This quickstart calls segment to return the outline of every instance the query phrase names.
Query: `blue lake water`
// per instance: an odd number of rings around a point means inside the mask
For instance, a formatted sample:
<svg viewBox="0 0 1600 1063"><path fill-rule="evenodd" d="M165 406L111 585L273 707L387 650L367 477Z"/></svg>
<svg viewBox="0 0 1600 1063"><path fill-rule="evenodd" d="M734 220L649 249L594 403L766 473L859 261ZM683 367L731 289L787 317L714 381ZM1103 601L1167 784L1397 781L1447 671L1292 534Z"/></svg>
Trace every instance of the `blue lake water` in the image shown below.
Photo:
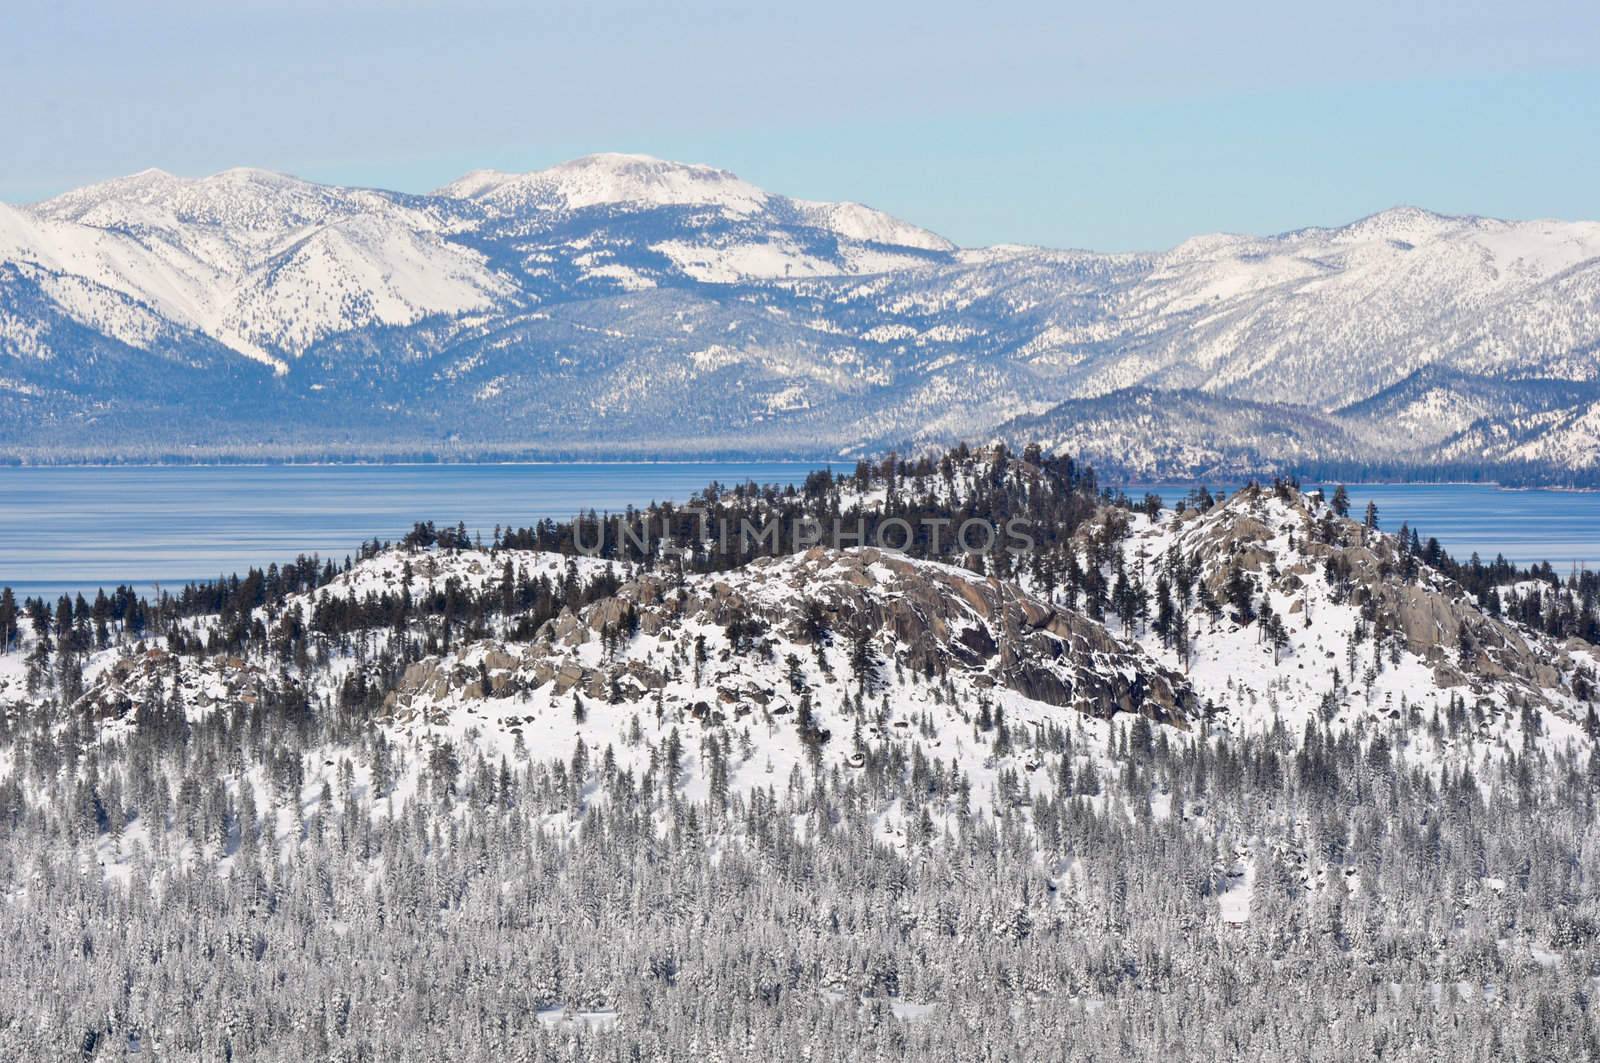
<svg viewBox="0 0 1600 1063"><path fill-rule="evenodd" d="M147 591L155 581L170 586L312 553L341 560L367 539L397 539L417 520L465 524L488 537L495 526L528 526L544 518L568 518L583 508L614 512L653 501L682 500L709 482L799 483L812 467L802 463L682 463L678 464L335 466L225 466L0 468L0 582L25 595L56 594L128 583ZM1407 521L1463 559L1475 550L1488 560L1499 552L1518 562L1549 560L1564 572L1574 563L1600 564L1600 493L1505 490L1476 485L1376 485L1350 487L1353 511L1360 514L1369 498L1378 504L1381 526L1392 531ZM1153 487L1170 502L1186 494L1188 487Z"/></svg>
<svg viewBox="0 0 1600 1063"><path fill-rule="evenodd" d="M27 596L129 584L147 592L156 581L170 587L313 553L341 561L367 540L400 538L419 520L452 525L460 521L489 539L495 526L526 527L546 518L567 519L586 509L615 512L656 501L682 500L711 482L801 483L813 466L793 463L707 463L666 464L210 466L0 468L0 582Z"/></svg>

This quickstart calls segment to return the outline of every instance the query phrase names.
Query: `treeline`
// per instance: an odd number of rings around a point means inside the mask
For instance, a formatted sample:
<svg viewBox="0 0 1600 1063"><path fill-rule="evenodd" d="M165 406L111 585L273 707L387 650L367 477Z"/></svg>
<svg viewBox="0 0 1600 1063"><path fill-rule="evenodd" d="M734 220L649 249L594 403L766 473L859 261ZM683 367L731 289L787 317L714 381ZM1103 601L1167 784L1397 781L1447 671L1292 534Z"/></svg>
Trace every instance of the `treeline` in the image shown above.
<svg viewBox="0 0 1600 1063"><path fill-rule="evenodd" d="M496 586L478 591L448 581L429 594L384 592L367 601L321 601L314 616L283 615L287 599L316 591L393 544L374 540L340 563L312 556L166 591L152 601L123 586L93 599L63 596L54 602L0 598L0 651L14 645L20 615L55 639L35 646L35 672L48 672L51 652L64 651L61 670L72 672L72 658L119 639L161 634L176 652L237 652L268 645L282 659L306 660L311 632L339 639L360 630L435 621L414 652L431 652L458 637L482 637L495 617L517 616L511 635L525 639L564 607L584 605L618 585L620 570L668 568L686 574L731 570L760 557L805 547L795 530L809 526L825 544L868 545L882 540L914 557L962 564L1002 578L1026 576L1031 587L1101 619L1114 612L1127 622L1148 620L1144 590L1122 570L1117 544L1126 533L1128 513L1158 514L1162 500L1152 493L1137 499L1100 482L1094 469L1030 446L1017 456L1001 445L976 451L962 445L940 456L858 462L852 470L812 472L801 485L711 484L686 502L543 522L529 527L495 527L488 539L462 525L417 524L399 543L410 548L485 552L494 564L502 550L527 550L597 557L618 567L598 582L538 580L506 563ZM1404 564L1425 563L1459 582L1497 615L1503 611L1545 634L1600 642L1600 574L1582 570L1563 577L1547 563L1519 568L1503 558L1457 561L1435 539L1404 526L1398 531ZM997 530L984 557L973 557L954 533L969 520ZM1206 510L1226 496L1199 485L1177 507ZM1299 480L1285 476L1267 487L1251 482L1245 490L1298 490ZM1336 514L1349 515L1348 494L1342 486L1331 497ZM1539 584L1541 589L1498 595L1493 589L1517 582ZM1026 540L1005 534L1006 528L1024 529ZM1093 536L1077 533L1098 518ZM1219 604L1205 599L1199 604L1214 613Z"/></svg>
<svg viewBox="0 0 1600 1063"><path fill-rule="evenodd" d="M760 758L735 732L641 714L621 733L640 770L585 742L498 760L447 741L401 744L329 701L269 687L255 705L233 703L192 719L169 694L124 738L91 743L83 721L36 711L0 717L0 936L0 1054L8 1058L115 1057L384 1059L967 1058L977 1046L993 1060L1205 1058L1579 1060L1600 1054L1600 1024L1587 987L1600 955L1600 899L1592 851L1600 761L1529 749L1438 775L1406 765L1402 749L1424 731L1472 747L1485 721L1459 698L1437 713L1411 708L1393 725L1185 740L1138 719L1111 728L1072 717L1035 729L965 706L997 767L992 794L942 764L931 731L864 742L854 771L803 764L758 786L728 786L729 776L760 771ZM129 885L100 868L124 859Z"/></svg>

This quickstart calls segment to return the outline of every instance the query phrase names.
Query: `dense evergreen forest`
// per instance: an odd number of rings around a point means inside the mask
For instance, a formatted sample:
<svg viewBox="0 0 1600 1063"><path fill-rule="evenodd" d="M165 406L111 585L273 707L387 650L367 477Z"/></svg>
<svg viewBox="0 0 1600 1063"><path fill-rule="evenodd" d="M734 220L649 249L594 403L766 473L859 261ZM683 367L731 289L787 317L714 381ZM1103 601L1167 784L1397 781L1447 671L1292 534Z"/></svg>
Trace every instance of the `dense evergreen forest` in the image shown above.
<svg viewBox="0 0 1600 1063"><path fill-rule="evenodd" d="M673 581L729 576L791 543L706 534L726 521L842 522L869 541L893 517L919 530L905 551L1011 581L1120 631L1170 633L1175 610L1267 642L1283 621L1241 566L1213 597L1194 558L1174 557L1147 588L1120 548L1131 527L1158 515L1159 499L1126 497L1071 461L961 448L938 460L874 462L792 488L712 485L689 502L619 515L626 525L668 530L651 548L600 531L605 515L489 533L420 524L399 544L369 542L344 562L308 557L144 599L127 590L49 602L1 596L0 783L0 1058L389 1060L898 1059L1578 1060L1600 1058L1595 992L1600 973L1600 751L1548 742L1532 706L1516 715L1458 688L1434 702L1288 726L1263 704L1260 727L1165 726L1137 713L1007 716L1002 699L954 682L957 668L920 673L794 602L810 655L783 664L802 710L792 718L757 710L743 727L621 692L563 694L567 740L497 752L445 728L396 729L391 696L414 666L477 646L520 646L649 572ZM1478 597L1486 611L1553 638L1597 641L1595 575L1455 558L1408 527L1397 531L1381 577L1407 587L1442 575ZM755 614L736 612L667 650L682 676L753 671L775 635ZM1032 548L967 556L923 531L972 518L1028 523ZM367 560L401 557L399 588L336 593ZM647 634L625 608L603 627L594 652L607 661ZM116 668L149 677L136 706L88 696ZM412 569L444 560L483 567L484 578L412 581ZM1340 489L1313 535L1339 542L1349 497ZM802 757L774 771L771 735L798 733ZM808 714L834 681L854 696L829 704L831 735ZM1198 487L1183 506L1206 513L1224 500ZM988 774L957 764L955 744L976 748ZM1299 495L1286 481L1244 489L1262 497ZM528 551L559 556L551 567L530 567ZM1359 651L1383 664L1380 637ZM495 691L485 656L480 695Z"/></svg>

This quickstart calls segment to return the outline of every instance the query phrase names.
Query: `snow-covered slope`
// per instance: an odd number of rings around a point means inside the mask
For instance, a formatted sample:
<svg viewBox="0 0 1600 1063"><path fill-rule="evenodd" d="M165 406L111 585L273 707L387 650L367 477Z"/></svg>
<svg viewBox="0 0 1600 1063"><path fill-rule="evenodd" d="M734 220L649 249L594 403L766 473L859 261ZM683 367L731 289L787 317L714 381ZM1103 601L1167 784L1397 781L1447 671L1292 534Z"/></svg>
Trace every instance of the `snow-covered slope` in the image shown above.
<svg viewBox="0 0 1600 1063"><path fill-rule="evenodd" d="M422 524L397 548L368 544L342 569L313 557L147 602L120 591L80 610L0 598L0 986L27 1020L0 1025L3 1058L165 1057L432 1058L955 1059L987 1045L1002 1059L1583 1059L1597 1037L1587 1006L1596 968L1597 649L1594 576L1455 565L1437 549L1358 525L1284 483L1165 514L1113 504L1073 465L958 449L939 461L885 462L847 478L812 478L801 492L709 488L692 501L746 512L1027 514L1053 518L1020 562L996 551L954 566L867 549L817 549L723 566L708 550L619 552L616 563L528 548L572 543L572 525L495 533L488 548Z"/></svg>
<svg viewBox="0 0 1600 1063"><path fill-rule="evenodd" d="M1141 715L1181 730L1195 727L1207 711L1180 676L1081 616L1060 611L1012 587L956 568L893 557L870 549L838 552L819 549L716 577L697 577L676 588L658 576L637 577L612 596L548 622L528 643L482 642L412 664L385 702L389 725L405 736L450 734L495 754L569 748L576 734L598 752L611 746L623 768L648 766L635 732L654 744L681 730L693 797L715 784L705 766L703 739L710 734L752 742L728 783L741 792L786 781L795 767L812 759L845 770L862 767L868 747L920 740L973 782L977 804L988 805L1000 772L1023 767L1024 756L996 763L974 709L981 703L1012 728L1098 727L1117 713ZM400 559L380 558L373 562L396 571Z"/></svg>
<svg viewBox="0 0 1600 1063"><path fill-rule="evenodd" d="M1576 641L1560 642L1492 614L1459 585L1410 552L1400 539L1335 515L1326 501L1295 491L1248 488L1207 511L1168 515L1135 533L1120 549L1124 565L1138 576L1152 616L1177 615L1166 631L1150 626L1138 640L1155 658L1180 667L1199 694L1236 707L1231 725L1251 730L1281 725L1298 734L1309 720L1338 730L1362 719L1426 721L1459 700L1472 712L1481 739L1500 738L1512 750L1537 736L1558 748L1585 741L1583 726L1600 663L1600 648ZM1417 736L1410 755L1437 764L1462 748Z"/></svg>
<svg viewBox="0 0 1600 1063"><path fill-rule="evenodd" d="M1479 370L1506 368L1506 353L1486 359L1490 332L1525 327L1531 314L1554 312L1576 343L1581 333L1593 340L1590 309L1580 304L1557 308L1535 293L1553 279L1600 256L1600 223L1508 222L1476 217L1448 217L1400 207L1340 228L1303 230L1267 238L1205 238L1184 244L1159 260L1155 270L1125 294L1117 312L1129 335L1143 340L1136 352L1110 357L1095 371L1095 383L1105 388L1139 382L1198 387L1239 397L1333 407L1362 399L1425 364L1442 362ZM1512 356L1525 373L1533 358Z"/></svg>
<svg viewBox="0 0 1600 1063"><path fill-rule="evenodd" d="M707 166L670 162L643 155L604 153L579 158L544 170L514 175L495 171L476 171L438 189L436 195L479 202L494 214L511 215L531 211L573 211L596 206L613 206L636 210L664 206L711 206L735 216L748 216L767 208L769 194L728 172Z"/></svg>
<svg viewBox="0 0 1600 1063"><path fill-rule="evenodd" d="M1085 576L1047 589L1035 564L1013 581L876 549L812 549L723 572L685 576L536 551L395 548L367 557L317 590L292 596L259 617L278 632L323 628L323 614L391 616L399 604L483 595L515 602L514 587L614 587L529 628L510 610L493 637L429 643L386 679L376 659L389 636L386 620L353 650L300 677L329 696L373 703L373 724L410 746L451 742L492 762L567 756L576 741L620 770L665 780L688 800L787 785L799 770L850 772L893 755L942 765L968 788L973 806L991 811L1116 768L1099 750L1138 719L1171 744L1279 736L1290 746L1305 733L1383 735L1390 756L1428 772L1494 778L1499 762L1539 746L1552 759L1587 752L1600 649L1576 639L1559 642L1492 613L1396 538L1336 516L1320 497L1251 487L1210 508L1147 518L1105 509L1066 544L1080 572L1096 571L1110 603L1103 623L1090 618ZM126 651L94 654L78 709L114 732L142 725L176 678L191 712L235 701L276 682L266 660ZM1067 769L1041 770L1066 734ZM0 679L0 703L20 696L21 676Z"/></svg>
<svg viewBox="0 0 1600 1063"><path fill-rule="evenodd" d="M1418 445L1431 446L1450 441L1446 448L1458 454L1464 450L1459 441L1491 431L1487 426L1497 424L1506 430L1524 420L1537 424L1542 416L1580 409L1600 396L1600 379L1573 379L1542 377L1499 378L1474 376L1440 365L1430 365L1364 401L1337 411L1342 420L1363 425L1371 432L1390 432L1397 436L1415 440ZM1569 456L1578 452L1568 449Z"/></svg>
<svg viewBox="0 0 1600 1063"><path fill-rule="evenodd" d="M1542 462L1561 476L1598 467L1581 434L1554 428L1582 418L1582 404L1551 405L1552 387L1595 380L1600 336L1600 224L1585 222L1511 222L1398 208L1350 224L1267 236L1203 235L1159 255L1106 255L1012 246L961 251L937 235L857 203L819 203L770 193L719 168L606 153L523 174L475 171L427 196L337 187L244 168L194 180L151 171L77 190L28 208L0 208L0 261L35 278L54 315L140 350L159 331L195 334L283 373L283 393L313 400L268 430L242 401L240 433L317 446L334 435L354 449L402 437L412 449L448 436L488 445L598 452L838 452L987 434L1007 420L1136 388L1236 406L1237 446L1273 461L1425 462L1445 439L1462 462ZM117 396L73 384L65 368L83 353L44 345L42 328L15 305L4 307L14 347L61 366L47 447L82 434L96 447L89 414ZM1218 462L1204 447L1170 447L1149 419L1126 429L1105 462L1129 472L1193 475ZM1249 404L1311 411L1286 455ZM172 415L146 423L150 438L190 444ZM1368 416L1379 394L1397 416ZM1517 458L1496 438L1516 436Z"/></svg>
<svg viewBox="0 0 1600 1063"><path fill-rule="evenodd" d="M277 364L278 355L296 355L322 336L376 326L411 325L425 316L485 309L512 293L513 285L489 269L482 254L442 238L452 213L448 206L369 190L323 186L260 170L236 169L202 179L183 179L154 170L72 192L35 206L35 216L70 225L55 230L83 243L85 233L96 233L100 262L81 255L67 266L104 284L108 277L120 281L119 290L156 306L179 323L206 333L244 354ZM128 268L115 268L123 257L131 260Z"/></svg>
<svg viewBox="0 0 1600 1063"><path fill-rule="evenodd" d="M1347 460L1365 452L1364 436L1356 426L1312 408L1236 400L1192 390L1164 391L1140 386L1092 398L1068 400L1040 414L1019 417L997 428L996 434L1021 446L1036 442L1052 453L1079 457L1101 468L1112 468L1137 480L1156 481L1179 470L1201 479L1236 481L1286 466L1295 467L1321 460Z"/></svg>
<svg viewBox="0 0 1600 1063"><path fill-rule="evenodd" d="M643 155L606 153L587 156L525 175L478 170L438 189L436 196L473 201L495 217L583 211L595 207L635 213L665 207L708 208L730 219L755 220L764 215L771 221L807 226L856 242L943 252L954 251L954 245L935 234L859 204L801 201L771 194L726 171L702 165L671 162Z"/></svg>

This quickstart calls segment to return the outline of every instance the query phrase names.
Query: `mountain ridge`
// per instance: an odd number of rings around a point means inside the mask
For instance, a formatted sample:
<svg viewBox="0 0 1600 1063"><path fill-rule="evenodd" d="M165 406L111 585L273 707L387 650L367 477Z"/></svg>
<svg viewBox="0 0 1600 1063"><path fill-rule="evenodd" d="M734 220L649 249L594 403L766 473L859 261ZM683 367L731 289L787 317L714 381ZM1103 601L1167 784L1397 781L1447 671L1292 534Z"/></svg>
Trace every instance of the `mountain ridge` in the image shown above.
<svg viewBox="0 0 1600 1063"><path fill-rule="evenodd" d="M1557 482L1600 477L1600 458L1588 445L1586 387L1600 375L1600 223L1503 220L1396 206L1342 226L1194 237L1165 252L1105 254L1024 247L960 248L934 233L857 203L822 203L770 193L717 168L614 153L588 156L522 175L475 170L427 195L328 185L247 167L190 179L150 169L21 207L0 206L0 261L32 284L29 300L0 304L0 397L41 430L0 429L0 446L23 461L88 451L114 456L222 446L214 430L192 431L181 392L158 417L126 411L114 379L87 386L78 363L92 347L82 329L141 351L162 334L227 349L268 371L272 410L200 372L188 390L209 396L207 413L233 425L230 442L359 452L398 441L420 452L456 443L559 452L579 441L601 454L690 453L707 438L769 452L852 454L994 436L1017 417L1084 408L1131 387L1148 388L1182 407L1186 393L1255 424L1262 406L1314 412L1298 433L1310 458L1424 465L1438 456L1484 468L1531 463ZM1202 473L1146 432L1104 462L1184 478ZM1363 404L1434 367L1447 375L1397 423L1362 415ZM1267 436L1240 437L1253 471L1284 470ZM1565 388L1575 399L1557 409L1540 397ZM123 429L113 441L101 429L109 417Z"/></svg>
<svg viewBox="0 0 1600 1063"><path fill-rule="evenodd" d="M0 981L23 1001L48 969L70 997L35 1022L0 1024L6 1059L162 1054L307 1057L502 1058L522 1050L553 1058L960 1058L977 1043L997 1058L1172 1059L1176 1043L1205 1058L1308 1058L1588 1059L1600 1042L1587 1004L1600 937L1593 854L1600 775L1600 620L1595 573L1451 559L1434 540L1350 518L1346 492L1304 494L1290 481L1136 502L1070 460L992 448L811 474L802 485L710 485L686 499L628 511L662 537L594 539L593 516L471 537L465 528L419 523L399 543L366 542L342 565L313 555L145 598L124 587L87 601L0 598ZM721 520L861 519L864 543L899 525L1021 518L1034 533L1015 553L932 536L906 539L906 553L868 545L718 542ZM506 1005L493 1023L474 1005L447 1011L466 989ZM435 1050L419 1016L465 1032Z"/></svg>

